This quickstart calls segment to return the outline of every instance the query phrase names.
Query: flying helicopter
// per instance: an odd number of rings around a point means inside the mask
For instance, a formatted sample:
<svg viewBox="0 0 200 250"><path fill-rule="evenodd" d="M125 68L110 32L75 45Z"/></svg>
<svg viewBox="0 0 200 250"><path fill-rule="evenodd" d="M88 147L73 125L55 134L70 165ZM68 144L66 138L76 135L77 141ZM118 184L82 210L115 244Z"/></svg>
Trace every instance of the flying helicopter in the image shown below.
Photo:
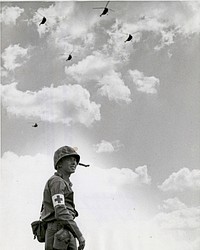
<svg viewBox="0 0 200 250"><path fill-rule="evenodd" d="M66 61L68 61L72 59L72 54L70 53L67 58Z"/></svg>
<svg viewBox="0 0 200 250"><path fill-rule="evenodd" d="M108 5L110 1L107 1L106 5L105 6L105 7L97 7L92 9L103 9L103 11L100 15L100 17L107 14L108 12L108 10L115 11L106 7L109 6Z"/></svg>
<svg viewBox="0 0 200 250"><path fill-rule="evenodd" d="M38 127L38 123L35 123L31 126L34 127Z"/></svg>
<svg viewBox="0 0 200 250"><path fill-rule="evenodd" d="M40 125L38 124L40 121L38 122L30 122L28 123L32 123L32 127L35 128L36 128Z"/></svg>
<svg viewBox="0 0 200 250"><path fill-rule="evenodd" d="M128 36L128 38L123 42L131 41L133 37L130 33Z"/></svg>
<svg viewBox="0 0 200 250"><path fill-rule="evenodd" d="M45 24L47 20L47 18L43 15L38 12L37 13L42 16L42 19L40 23L38 24L40 25Z"/></svg>
<svg viewBox="0 0 200 250"><path fill-rule="evenodd" d="M74 51L71 51L67 56L67 57L65 61L70 61L73 57L72 56L72 52ZM62 54L59 55L62 55L66 56L66 53Z"/></svg>

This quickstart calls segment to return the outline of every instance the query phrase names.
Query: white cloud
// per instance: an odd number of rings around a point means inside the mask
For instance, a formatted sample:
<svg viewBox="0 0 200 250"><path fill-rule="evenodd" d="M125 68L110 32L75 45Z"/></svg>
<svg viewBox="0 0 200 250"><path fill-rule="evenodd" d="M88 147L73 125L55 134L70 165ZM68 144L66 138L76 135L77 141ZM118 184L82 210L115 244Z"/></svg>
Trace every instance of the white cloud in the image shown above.
<svg viewBox="0 0 200 250"><path fill-rule="evenodd" d="M200 188L200 170L196 169L190 170L187 168L183 168L176 172L171 174L162 184L158 186L162 191L183 191L188 189L189 190L199 190Z"/></svg>
<svg viewBox="0 0 200 250"><path fill-rule="evenodd" d="M129 33L134 35L131 45L142 40L142 35L146 32L151 33L155 36L157 45L153 48L159 50L174 43L176 36L179 35L186 37L189 37L193 34L198 34L200 31L200 14L200 3L197 1L182 1L177 3L160 3L156 6L154 5L151 9L147 6L142 9L142 14L145 18L140 18L137 20L133 19L132 9L127 9L125 16L115 20L117 21L115 23L107 32L110 37L108 43L105 47L109 49L111 53L115 56L121 57L121 59L128 60L130 55L131 50L127 46L123 46L124 35ZM170 12L170 18L168 17Z"/></svg>
<svg viewBox="0 0 200 250"><path fill-rule="evenodd" d="M6 24L7 25L15 25L18 18L24 11L24 9L22 9L16 6L17 7L14 7L4 6L1 11L0 16L0 22L2 22Z"/></svg>
<svg viewBox="0 0 200 250"><path fill-rule="evenodd" d="M149 77L144 76L144 73L137 70L129 70L129 73L131 77L137 88L137 90L148 94L156 94L157 92L157 87L160 83L159 79L153 76Z"/></svg>
<svg viewBox="0 0 200 250"><path fill-rule="evenodd" d="M80 167L77 171L77 175L73 176L73 179L77 182L76 185L79 189L81 184L81 193L86 193L90 196L96 195L96 197L105 197L105 202L110 202L110 199L114 198L118 199L117 195L124 195L126 199L126 191L130 196L133 191L132 189L133 187L142 188L143 185L149 185L151 177L148 175L148 171L147 166L141 166L137 168L133 171L132 169L126 168L119 169L114 167L109 169L104 169L97 167L93 165L90 169ZM84 177L84 187L80 180ZM98 206L94 203L93 205ZM120 200L117 201L120 202Z"/></svg>
<svg viewBox="0 0 200 250"><path fill-rule="evenodd" d="M174 23L178 30L178 34L179 33L185 36L189 36L196 33L200 33L200 24L199 26L200 20L200 2L198 1L188 1L184 2L184 1L180 4L182 4L182 12L177 13L174 8L172 15Z"/></svg>
<svg viewBox="0 0 200 250"><path fill-rule="evenodd" d="M51 5L47 8L39 8L33 17L32 21L37 25L37 29L40 36L50 31L53 32L55 32L56 27L58 26L60 22L64 21L66 23L71 17L73 13L74 7L74 3L72 2L67 2L64 4L60 3L56 3ZM45 24L43 24L39 25L43 17L44 16L45 16L47 20Z"/></svg>
<svg viewBox="0 0 200 250"><path fill-rule="evenodd" d="M18 67L22 66L26 61L26 60L28 57L28 48L23 48L18 44L14 44L16 45L10 45L6 48L2 54L2 58L4 63L3 62L4 67L8 70L13 70Z"/></svg>
<svg viewBox="0 0 200 250"><path fill-rule="evenodd" d="M113 100L117 102L122 101L128 103L132 102L130 98L131 93L128 87L124 83L121 76L121 73L115 71L115 67L118 62L107 56L99 52L93 52L93 54L88 56L77 64L72 64L74 65L65 68L65 73L70 76L74 78L78 82L84 83L82 82L96 81L100 87L98 90L98 92L100 95L108 97L109 100Z"/></svg>
<svg viewBox="0 0 200 250"><path fill-rule="evenodd" d="M140 179L141 183L148 184L152 183L151 182L151 178L148 174L148 173L147 169L148 170L146 165L142 166L140 166L135 169L135 171L138 175L139 179Z"/></svg>
<svg viewBox="0 0 200 250"><path fill-rule="evenodd" d="M130 95L131 95L130 89L124 84L124 82L121 77L121 73L115 72L114 69L103 76L101 80L99 81L99 85L101 86L98 91L98 92L100 95L108 97L108 98L111 102L113 100L117 102L122 101L128 103L132 102L131 101Z"/></svg>
<svg viewBox="0 0 200 250"><path fill-rule="evenodd" d="M156 217L154 218L161 228L168 229L181 229L183 230L200 229L200 207L186 207L185 205L185 207L177 209L173 211L166 213L167 212L162 212L156 215Z"/></svg>
<svg viewBox="0 0 200 250"><path fill-rule="evenodd" d="M6 239L4 232L0 233L4 235L1 239L0 246L1 249L26 249L28 244L29 249L38 249L32 235L30 224L33 220L37 220L39 216L42 198L42 190L45 184L47 176L52 176L53 167L48 167L53 165L53 158L49 160L47 156L39 154L32 156L29 155L19 156L11 152L7 152L2 156L1 163L1 188L0 197L3 202L1 202L1 215L2 229L12 235L12 241ZM22 235L27 234L22 245ZM11 209L15 203L15 210ZM5 220L5 218L9 218L9 220Z"/></svg>
<svg viewBox="0 0 200 250"><path fill-rule="evenodd" d="M96 151L98 153L106 153L104 152L110 153L115 151L114 147L113 147L112 143L104 140L101 141L101 142L95 145Z"/></svg>
<svg viewBox="0 0 200 250"><path fill-rule="evenodd" d="M79 85L64 85L56 87L51 86L50 88L46 87L37 92L33 92L29 91L23 92L17 89L17 83L12 83L11 85L2 85L2 103L9 113L13 114L17 116L22 116L26 118L31 118L33 117L41 119L42 121L46 121L55 123L60 122L69 125L73 123L80 123L86 126L90 126L94 121L99 121L101 117L100 116L100 105L90 101L90 95L88 91Z"/></svg>
<svg viewBox="0 0 200 250"><path fill-rule="evenodd" d="M101 79L103 75L112 70L117 62L115 61L111 58L106 56L99 52L93 52L93 54L88 56L81 61L77 62L79 63L71 65L73 66L65 67L65 72L66 74L71 76L76 80L79 82L87 81L92 80L97 80Z"/></svg>
<svg viewBox="0 0 200 250"><path fill-rule="evenodd" d="M101 141L101 142L95 145L94 146L96 152L99 153L111 153L115 151L117 151L122 147L124 146L121 144L119 140L116 140L111 142L104 140Z"/></svg>
<svg viewBox="0 0 200 250"><path fill-rule="evenodd" d="M166 200L164 200L162 205L160 206L159 207L159 208L164 210L171 211L183 209L187 208L187 206L176 197L174 198L170 198Z"/></svg>
<svg viewBox="0 0 200 250"><path fill-rule="evenodd" d="M154 49L156 50L160 50L161 49L165 46L167 45L168 46L172 44L173 42L174 44L175 31L173 30L162 30L161 33L162 37L161 35L161 40L160 44L156 45Z"/></svg>
<svg viewBox="0 0 200 250"><path fill-rule="evenodd" d="M73 48L73 52L81 53L88 48L90 49L94 43L95 37L95 32L92 31L97 22L98 25L99 19L91 12L89 16L83 8L79 9L79 5L72 1L70 2L56 2L47 8L39 8L33 18L33 22L37 24L37 28L40 36L44 35L46 32L49 35L48 40L50 43L61 50L65 53L69 53L69 49ZM40 14L44 15L47 19L46 25L39 25L42 18ZM77 19L77 13L79 14ZM76 51L78 48L78 52Z"/></svg>
<svg viewBox="0 0 200 250"><path fill-rule="evenodd" d="M7 77L8 75L8 71L6 70L4 69L6 68L1 67L0 73L1 77Z"/></svg>
<svg viewBox="0 0 200 250"><path fill-rule="evenodd" d="M141 32L137 32L135 26L136 25L133 25L134 29L127 29L124 24L121 20L116 19L114 24L112 25L110 29L106 30L106 31L109 36L109 38L106 44L104 44L104 50L114 58L117 60L124 61L128 61L130 56L133 51L133 44L140 41L141 37ZM132 35L132 39L130 42L124 43L127 38L130 33Z"/></svg>

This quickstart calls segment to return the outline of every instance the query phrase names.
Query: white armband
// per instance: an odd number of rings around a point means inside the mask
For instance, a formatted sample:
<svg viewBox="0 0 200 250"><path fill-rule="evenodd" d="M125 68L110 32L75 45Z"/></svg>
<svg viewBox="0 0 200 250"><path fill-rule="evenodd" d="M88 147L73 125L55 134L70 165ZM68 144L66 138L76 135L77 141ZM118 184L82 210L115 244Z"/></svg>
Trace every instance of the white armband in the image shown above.
<svg viewBox="0 0 200 250"><path fill-rule="evenodd" d="M53 205L54 207L58 205L65 205L64 195L62 194L56 194L52 196Z"/></svg>

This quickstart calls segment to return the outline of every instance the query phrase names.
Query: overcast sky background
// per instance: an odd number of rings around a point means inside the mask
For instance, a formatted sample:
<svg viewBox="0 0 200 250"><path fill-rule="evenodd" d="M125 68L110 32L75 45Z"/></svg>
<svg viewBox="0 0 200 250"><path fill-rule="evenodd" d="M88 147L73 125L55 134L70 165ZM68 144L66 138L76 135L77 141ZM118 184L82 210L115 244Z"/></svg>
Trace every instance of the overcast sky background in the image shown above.
<svg viewBox="0 0 200 250"><path fill-rule="evenodd" d="M83 163L90 164L90 168L79 167L76 174L72 176L76 205L80 215L77 221L86 239L86 250L131 250L199 250L200 204L199 194L200 182L200 128L200 93L199 89L200 45L199 41L200 27L200 2L121 2L110 2L108 15L100 16L102 9L92 9L98 7L104 7L107 2L34 2L1 2L1 152L2 161L1 174L1 234L0 249L43 249L44 245L33 240L30 223L38 218L45 182L53 173L53 153L59 146L68 145L77 147ZM47 18L47 22L41 26L42 15ZM129 33L133 36L131 41L125 42ZM40 125L36 128L31 127L36 121ZM70 53L73 60L65 61Z"/></svg>

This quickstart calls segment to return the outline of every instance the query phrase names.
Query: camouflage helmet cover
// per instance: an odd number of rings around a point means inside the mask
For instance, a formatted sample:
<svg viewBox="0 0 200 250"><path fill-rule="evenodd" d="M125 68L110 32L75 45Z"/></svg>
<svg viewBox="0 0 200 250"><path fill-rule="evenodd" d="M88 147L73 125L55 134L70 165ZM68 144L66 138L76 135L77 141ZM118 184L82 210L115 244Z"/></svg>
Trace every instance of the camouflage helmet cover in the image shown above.
<svg viewBox="0 0 200 250"><path fill-rule="evenodd" d="M68 156L72 156L76 157L77 161L77 165L79 163L80 159L80 155L78 155L74 148L67 146L62 146L64 147L61 147L57 150L55 151L54 156L54 168L57 169L57 163L64 157Z"/></svg>

